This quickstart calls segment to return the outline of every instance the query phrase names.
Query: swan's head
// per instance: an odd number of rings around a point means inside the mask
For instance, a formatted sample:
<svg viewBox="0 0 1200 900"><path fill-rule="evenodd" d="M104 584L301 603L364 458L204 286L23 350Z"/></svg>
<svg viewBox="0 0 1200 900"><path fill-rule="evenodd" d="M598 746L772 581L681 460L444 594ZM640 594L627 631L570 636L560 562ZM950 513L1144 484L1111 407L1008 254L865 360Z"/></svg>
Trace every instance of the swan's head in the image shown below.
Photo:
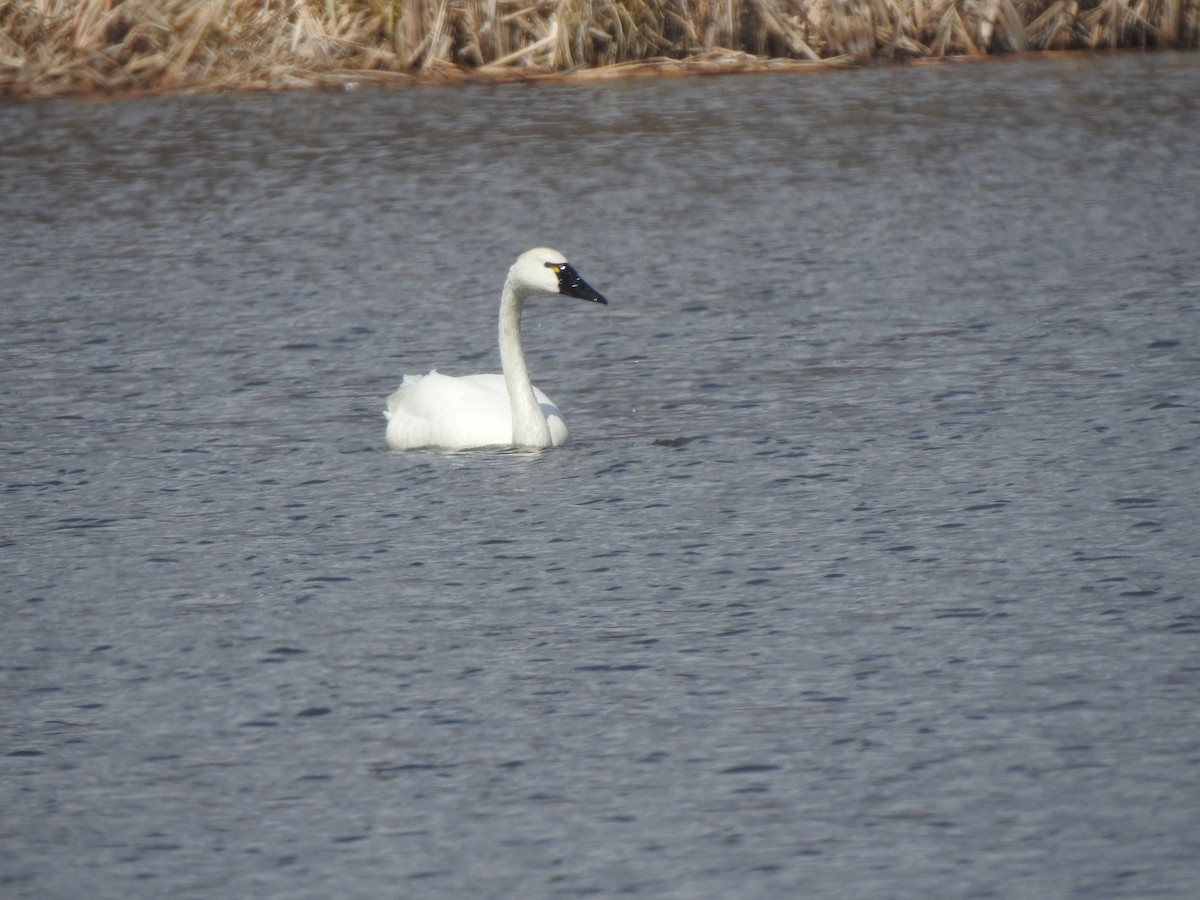
<svg viewBox="0 0 1200 900"><path fill-rule="evenodd" d="M535 248L522 254L510 268L509 279L515 289L524 296L539 294L562 295L607 304L607 300L587 283L569 263L564 255L557 251L547 248Z"/></svg>

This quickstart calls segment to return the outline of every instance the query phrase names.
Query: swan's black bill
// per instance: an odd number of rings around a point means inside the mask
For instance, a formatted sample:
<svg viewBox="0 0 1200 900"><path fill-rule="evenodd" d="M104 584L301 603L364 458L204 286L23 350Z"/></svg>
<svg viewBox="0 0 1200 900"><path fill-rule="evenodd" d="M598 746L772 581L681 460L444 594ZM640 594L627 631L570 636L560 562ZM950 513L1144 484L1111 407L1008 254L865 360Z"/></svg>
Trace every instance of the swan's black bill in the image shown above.
<svg viewBox="0 0 1200 900"><path fill-rule="evenodd" d="M557 275L560 293L567 296L607 305L607 299L588 284L571 265L565 263L557 264L547 263L547 266L553 269Z"/></svg>

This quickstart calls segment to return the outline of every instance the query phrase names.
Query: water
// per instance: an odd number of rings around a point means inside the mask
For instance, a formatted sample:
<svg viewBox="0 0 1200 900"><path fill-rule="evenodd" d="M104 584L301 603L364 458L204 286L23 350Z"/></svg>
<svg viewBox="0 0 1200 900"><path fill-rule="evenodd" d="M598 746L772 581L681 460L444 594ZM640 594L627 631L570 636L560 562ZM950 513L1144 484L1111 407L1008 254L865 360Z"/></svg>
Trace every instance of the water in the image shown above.
<svg viewBox="0 0 1200 900"><path fill-rule="evenodd" d="M0 894L7 898L256 897L1193 897L1200 882L1200 544L1200 252L1200 56L1120 56L819 74L304 95L49 102L0 108L4 632L0 633ZM380 407L404 371L496 371L495 310L503 272L519 251L544 242L562 249L612 306L535 300L524 323L533 376L564 410L574 442L544 454L387 452Z"/></svg>

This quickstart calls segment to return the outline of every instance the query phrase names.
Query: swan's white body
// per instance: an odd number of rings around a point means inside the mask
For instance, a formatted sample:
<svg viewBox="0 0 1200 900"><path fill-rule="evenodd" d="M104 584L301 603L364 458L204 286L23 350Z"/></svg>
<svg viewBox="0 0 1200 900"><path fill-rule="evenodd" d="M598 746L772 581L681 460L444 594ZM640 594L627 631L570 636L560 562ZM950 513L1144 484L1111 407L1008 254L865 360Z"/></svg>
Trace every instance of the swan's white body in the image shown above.
<svg viewBox="0 0 1200 900"><path fill-rule="evenodd" d="M438 448L455 450L494 446L552 447L565 443L569 433L561 414L551 400L530 382L520 337L520 319L524 300L538 294L558 294L605 303L605 299L580 278L560 252L541 247L522 254L509 270L500 302L499 338L502 373L452 377L434 371L424 376L406 375L398 390L387 398L387 445L393 449Z"/></svg>
<svg viewBox="0 0 1200 900"><path fill-rule="evenodd" d="M460 449L494 446L511 446L520 442L514 440L512 406L503 374L486 374L452 377L441 374L435 370L427 375L406 375L400 388L387 399L387 443L393 449L410 449L424 447ZM548 430L548 442L527 445L543 447L561 445L568 439L569 431L556 406L539 388L531 386Z"/></svg>

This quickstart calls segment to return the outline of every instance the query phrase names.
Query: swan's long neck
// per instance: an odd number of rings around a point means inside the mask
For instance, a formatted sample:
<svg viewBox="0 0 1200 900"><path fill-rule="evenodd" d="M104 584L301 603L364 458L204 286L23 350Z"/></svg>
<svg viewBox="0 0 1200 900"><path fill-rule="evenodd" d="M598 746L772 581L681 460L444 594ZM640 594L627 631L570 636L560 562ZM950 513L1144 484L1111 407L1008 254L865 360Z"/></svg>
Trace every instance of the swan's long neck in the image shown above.
<svg viewBox="0 0 1200 900"><path fill-rule="evenodd" d="M512 440L515 445L534 447L551 447L549 426L534 393L526 365L520 333L520 321L524 297L517 293L510 278L506 281L501 300L499 320L499 342L502 367L510 402L512 418Z"/></svg>

